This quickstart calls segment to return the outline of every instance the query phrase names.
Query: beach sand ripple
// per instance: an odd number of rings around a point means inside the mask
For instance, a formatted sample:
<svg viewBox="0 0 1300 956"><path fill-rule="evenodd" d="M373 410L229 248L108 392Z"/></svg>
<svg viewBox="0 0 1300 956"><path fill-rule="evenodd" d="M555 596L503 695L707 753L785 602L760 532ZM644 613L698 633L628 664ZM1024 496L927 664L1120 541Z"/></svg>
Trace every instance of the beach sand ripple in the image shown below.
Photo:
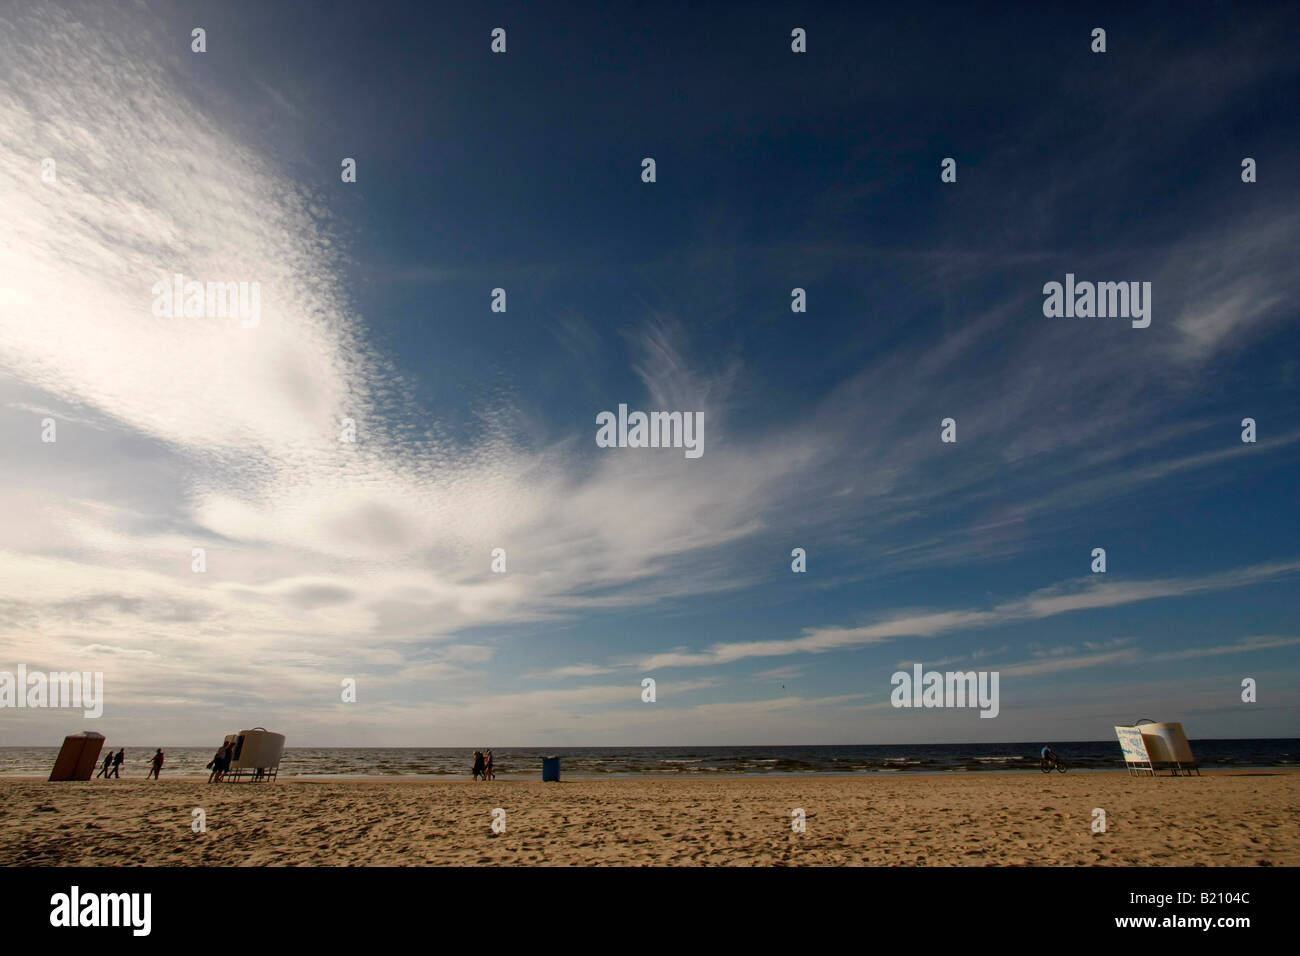
<svg viewBox="0 0 1300 956"><path fill-rule="evenodd" d="M577 780L554 784L509 779L489 784L441 780L283 780L269 785L208 785L200 780L132 780L65 783L0 778L0 866L192 865L737 865L741 866L1270 865L1300 865L1299 774L1290 772L1213 772L1198 778L1132 778L1122 773L668 779ZM1105 809L1107 832L1092 832L1093 808ZM792 832L791 811L806 811L806 833ZM193 832L193 809L204 809L207 833ZM495 807L506 811L504 834L491 829Z"/></svg>

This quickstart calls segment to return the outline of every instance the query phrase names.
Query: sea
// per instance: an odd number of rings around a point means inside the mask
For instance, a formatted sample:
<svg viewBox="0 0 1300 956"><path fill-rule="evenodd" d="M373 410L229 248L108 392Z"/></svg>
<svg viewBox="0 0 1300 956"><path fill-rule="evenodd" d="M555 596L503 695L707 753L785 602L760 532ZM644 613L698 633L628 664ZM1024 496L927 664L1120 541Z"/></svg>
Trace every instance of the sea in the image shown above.
<svg viewBox="0 0 1300 956"><path fill-rule="evenodd" d="M495 773L502 778L539 778L543 756L560 756L563 778L582 778L829 774L838 775L1038 772L1038 755L1043 742L965 744L756 746L493 748ZM287 747L280 768L280 776L321 778L408 777L470 777L474 748L343 748ZM1202 769L1254 769L1294 767L1300 759L1300 738L1191 740L1192 749ZM1123 770L1124 764L1117 741L1050 742L1072 772ZM0 747L0 776L47 776L58 752L58 747ZM164 776L203 776L216 747L165 746ZM145 776L155 747L127 747L122 776Z"/></svg>

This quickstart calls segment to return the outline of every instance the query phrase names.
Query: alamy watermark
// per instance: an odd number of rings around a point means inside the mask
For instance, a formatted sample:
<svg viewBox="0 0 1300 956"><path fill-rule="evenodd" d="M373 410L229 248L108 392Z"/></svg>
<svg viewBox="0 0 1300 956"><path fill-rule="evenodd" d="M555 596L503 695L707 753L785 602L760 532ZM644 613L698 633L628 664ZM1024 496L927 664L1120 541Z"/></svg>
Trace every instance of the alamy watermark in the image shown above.
<svg viewBox="0 0 1300 956"><path fill-rule="evenodd" d="M1064 284L1052 280L1043 286L1043 314L1048 317L1106 318L1110 317L1129 318L1133 328L1148 328L1151 321L1151 282L1075 282L1074 273L1067 273Z"/></svg>
<svg viewBox="0 0 1300 956"><path fill-rule="evenodd" d="M243 328L256 328L260 323L260 283L256 281L201 282L194 280L186 281L182 274L175 273L170 283L166 280L159 280L150 289L154 297L151 311L154 316L168 318L239 318Z"/></svg>
<svg viewBox="0 0 1300 956"><path fill-rule="evenodd" d="M103 672L28 672L26 664L20 664L17 673L0 670L0 708L83 708L83 717L95 720L103 715Z"/></svg>
<svg viewBox="0 0 1300 956"><path fill-rule="evenodd" d="M674 412L658 411L647 413L640 411L627 412L627 404L619 404L617 416L612 411L602 411L595 416L598 429L595 443L602 448L620 447L639 448L683 448L685 458L699 458L703 453L703 412Z"/></svg>
<svg viewBox="0 0 1300 956"><path fill-rule="evenodd" d="M890 679L894 689L891 694L891 705L896 708L948 708L979 707L981 718L995 718L999 712L999 672L923 672L921 663L915 663L911 674L904 671L895 672Z"/></svg>
<svg viewBox="0 0 1300 956"><path fill-rule="evenodd" d="M151 929L151 892L103 893L83 892L74 884L67 893L56 893L50 898L51 910L49 921L51 926L58 928L97 927L117 927L130 928L135 937L149 936Z"/></svg>

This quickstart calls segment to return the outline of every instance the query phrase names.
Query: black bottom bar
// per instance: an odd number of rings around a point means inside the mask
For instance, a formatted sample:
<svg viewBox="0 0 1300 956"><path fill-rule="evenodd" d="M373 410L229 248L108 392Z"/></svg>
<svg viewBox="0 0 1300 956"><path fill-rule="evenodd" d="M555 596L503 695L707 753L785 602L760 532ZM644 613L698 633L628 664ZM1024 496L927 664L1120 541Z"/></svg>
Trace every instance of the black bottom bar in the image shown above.
<svg viewBox="0 0 1300 956"><path fill-rule="evenodd" d="M398 933L445 939L458 937L462 929L485 933L499 945L525 945L530 932L569 943L650 940L669 946L686 931L698 942L710 939L733 946L737 938L882 939L943 946L944 940L981 938L988 942L1048 932L1058 943L1086 938L1184 939L1193 934L1227 942L1261 930L1276 934L1295 922L1285 884L1294 881L1294 870L1262 868L842 869L499 869L86 868L0 870L8 941L32 936L184 942L223 936L223 925L243 938L335 946L348 941L378 943ZM127 897L112 898L102 911L122 924L114 927L54 926L52 920L70 924L75 886L79 921L99 912L104 894L149 894L148 936L136 936L132 924L143 930L143 895L138 909L126 909Z"/></svg>

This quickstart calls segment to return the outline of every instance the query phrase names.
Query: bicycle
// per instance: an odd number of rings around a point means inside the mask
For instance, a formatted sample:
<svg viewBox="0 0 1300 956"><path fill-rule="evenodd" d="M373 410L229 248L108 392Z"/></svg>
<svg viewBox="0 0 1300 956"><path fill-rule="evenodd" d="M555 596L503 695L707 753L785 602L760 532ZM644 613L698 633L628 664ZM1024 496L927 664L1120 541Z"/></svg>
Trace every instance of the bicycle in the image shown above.
<svg viewBox="0 0 1300 956"><path fill-rule="evenodd" d="M1039 770L1045 774L1049 774L1054 767L1058 773L1065 773L1067 768L1064 762L1058 757L1053 761L1045 759L1040 760Z"/></svg>

